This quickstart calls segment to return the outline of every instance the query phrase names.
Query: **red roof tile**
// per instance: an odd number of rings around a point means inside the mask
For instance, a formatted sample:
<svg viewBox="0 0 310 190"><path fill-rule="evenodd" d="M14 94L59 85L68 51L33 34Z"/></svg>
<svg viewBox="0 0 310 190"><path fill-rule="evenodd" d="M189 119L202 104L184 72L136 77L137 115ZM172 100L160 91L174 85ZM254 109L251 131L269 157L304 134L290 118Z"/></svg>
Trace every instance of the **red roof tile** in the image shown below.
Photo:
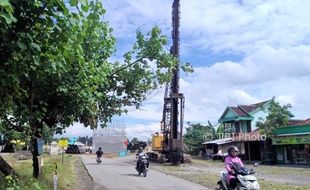
<svg viewBox="0 0 310 190"><path fill-rule="evenodd" d="M303 120L297 123L292 125L293 126L297 126L306 125L310 125L310 117L309 119Z"/></svg>
<svg viewBox="0 0 310 190"><path fill-rule="evenodd" d="M248 105L241 105L237 106L239 107L245 111L248 112L248 113L253 111L262 106L269 101L271 101L269 100L267 101L266 101L254 104Z"/></svg>
<svg viewBox="0 0 310 190"><path fill-rule="evenodd" d="M246 112L241 109L237 107L229 107L239 116L249 116Z"/></svg>
<svg viewBox="0 0 310 190"><path fill-rule="evenodd" d="M289 120L288 122L288 126L293 126L299 123L305 121L303 120Z"/></svg>

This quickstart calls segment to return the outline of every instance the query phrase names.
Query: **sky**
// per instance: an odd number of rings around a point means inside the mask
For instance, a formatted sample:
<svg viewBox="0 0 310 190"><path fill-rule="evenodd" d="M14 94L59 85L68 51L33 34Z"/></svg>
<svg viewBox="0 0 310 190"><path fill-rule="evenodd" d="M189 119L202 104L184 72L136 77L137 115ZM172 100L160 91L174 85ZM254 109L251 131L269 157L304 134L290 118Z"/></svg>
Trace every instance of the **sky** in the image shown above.
<svg viewBox="0 0 310 190"><path fill-rule="evenodd" d="M305 119L310 118L310 66L310 0L253 0L249 1L237 0L180 0L180 61L191 63L195 71L191 74L181 74L180 83L180 91L185 97L185 105L184 122L199 123L205 124L208 120L215 125L227 106L233 106L245 104L252 104L271 99L273 96L282 105L290 103L293 107L289 110L295 115L294 119ZM135 32L139 28L143 31L149 31L153 26L158 25L171 43L171 8L173 0L104 0L103 4L106 9L105 19L113 29L113 33L117 40L117 51L111 60L122 60L122 54L130 49L135 39ZM125 123L128 139L135 137L142 140L150 138L151 134L160 130L164 92L162 88L157 91L153 92L143 104L141 110L129 109L128 114L114 119L115 123ZM79 124L75 124L67 130L65 136L79 136L92 135L92 131Z"/></svg>

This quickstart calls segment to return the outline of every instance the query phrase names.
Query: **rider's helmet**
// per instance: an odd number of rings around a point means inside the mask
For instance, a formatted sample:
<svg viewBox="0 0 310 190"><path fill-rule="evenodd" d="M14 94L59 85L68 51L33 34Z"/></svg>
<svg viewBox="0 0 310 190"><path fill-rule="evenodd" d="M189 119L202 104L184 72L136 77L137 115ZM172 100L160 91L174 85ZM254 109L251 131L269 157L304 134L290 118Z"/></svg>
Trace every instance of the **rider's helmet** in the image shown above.
<svg viewBox="0 0 310 190"><path fill-rule="evenodd" d="M231 154L234 152L240 153L239 152L239 151L238 147L234 146L229 146L231 147L228 147L227 151L229 156L234 157L237 155L235 154Z"/></svg>
<svg viewBox="0 0 310 190"><path fill-rule="evenodd" d="M140 146L138 149L138 153L142 153L143 152L143 148Z"/></svg>
<svg viewBox="0 0 310 190"><path fill-rule="evenodd" d="M99 146L99 150L102 150L101 146L100 148Z"/></svg>

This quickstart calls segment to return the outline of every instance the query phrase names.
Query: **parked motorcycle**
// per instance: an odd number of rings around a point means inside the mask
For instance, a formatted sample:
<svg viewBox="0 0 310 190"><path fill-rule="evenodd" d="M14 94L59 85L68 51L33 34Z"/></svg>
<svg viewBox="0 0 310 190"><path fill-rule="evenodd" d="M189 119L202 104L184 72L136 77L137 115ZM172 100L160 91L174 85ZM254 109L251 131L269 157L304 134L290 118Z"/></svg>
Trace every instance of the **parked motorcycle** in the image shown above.
<svg viewBox="0 0 310 190"><path fill-rule="evenodd" d="M99 165L102 161L101 157L97 157L96 160Z"/></svg>
<svg viewBox="0 0 310 190"><path fill-rule="evenodd" d="M254 176L254 172L255 173L253 169L248 169L244 167L242 167L238 164L236 163L232 163L232 168L238 180L237 187L234 189L239 190L260 190L260 187L256 177ZM227 175L229 174L225 171L221 171L220 174L220 181L218 181L218 190L230 190L229 184L227 182ZM254 164L254 166L257 166L257 164Z"/></svg>
<svg viewBox="0 0 310 190"><path fill-rule="evenodd" d="M140 161L139 161L137 166L136 169L137 170L139 175L141 175L141 172L145 178L147 175L147 171L148 161L146 156L142 156L141 158L140 156Z"/></svg>

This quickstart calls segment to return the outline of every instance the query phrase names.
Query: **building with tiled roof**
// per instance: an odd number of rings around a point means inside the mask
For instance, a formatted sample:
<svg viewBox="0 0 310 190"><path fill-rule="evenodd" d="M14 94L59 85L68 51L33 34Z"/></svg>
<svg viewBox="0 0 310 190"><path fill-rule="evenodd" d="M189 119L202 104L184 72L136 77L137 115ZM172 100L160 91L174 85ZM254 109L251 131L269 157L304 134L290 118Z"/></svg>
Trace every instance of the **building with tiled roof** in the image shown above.
<svg viewBox="0 0 310 190"><path fill-rule="evenodd" d="M211 146L214 151L212 152L225 152L229 146L234 145L240 148L240 157L245 160L259 160L268 163L297 164L310 164L310 118L303 120L290 119L287 125L276 129L274 137L268 138L260 133L256 125L258 121L264 121L269 114L268 110L271 100L269 100L253 104L247 105L227 106L218 121L224 128L224 133L219 135L219 139L204 142L206 149ZM274 148L267 150L270 152L266 152L266 146Z"/></svg>
<svg viewBox="0 0 310 190"><path fill-rule="evenodd" d="M293 119L295 120L292 119L288 121L288 126L293 126L299 123L305 121L303 120L298 119L300 120Z"/></svg>
<svg viewBox="0 0 310 190"><path fill-rule="evenodd" d="M229 146L234 145L239 147L242 158L248 160L261 160L261 150L263 145L263 141L266 140L266 137L260 134L258 129L256 126L257 121L263 120L267 117L268 113L268 108L270 104L271 100L267 100L269 101L265 101L253 104L245 105L229 106L226 108L218 121L224 128L225 134L221 135L225 141L221 140L216 140L202 143L207 146L216 147L216 151L223 150L221 151L225 152Z"/></svg>
<svg viewBox="0 0 310 190"><path fill-rule="evenodd" d="M218 122L227 126L234 128L236 133L243 132L250 132L257 129L256 124L256 122L265 119L268 114L268 107L271 100L267 100L269 101L260 102L255 104L246 105L228 106L223 113L220 118Z"/></svg>
<svg viewBox="0 0 310 190"><path fill-rule="evenodd" d="M272 144L276 146L277 163L286 164L310 164L310 118L305 120L295 120L295 122L290 121L288 125L275 130L275 137L272 138Z"/></svg>

